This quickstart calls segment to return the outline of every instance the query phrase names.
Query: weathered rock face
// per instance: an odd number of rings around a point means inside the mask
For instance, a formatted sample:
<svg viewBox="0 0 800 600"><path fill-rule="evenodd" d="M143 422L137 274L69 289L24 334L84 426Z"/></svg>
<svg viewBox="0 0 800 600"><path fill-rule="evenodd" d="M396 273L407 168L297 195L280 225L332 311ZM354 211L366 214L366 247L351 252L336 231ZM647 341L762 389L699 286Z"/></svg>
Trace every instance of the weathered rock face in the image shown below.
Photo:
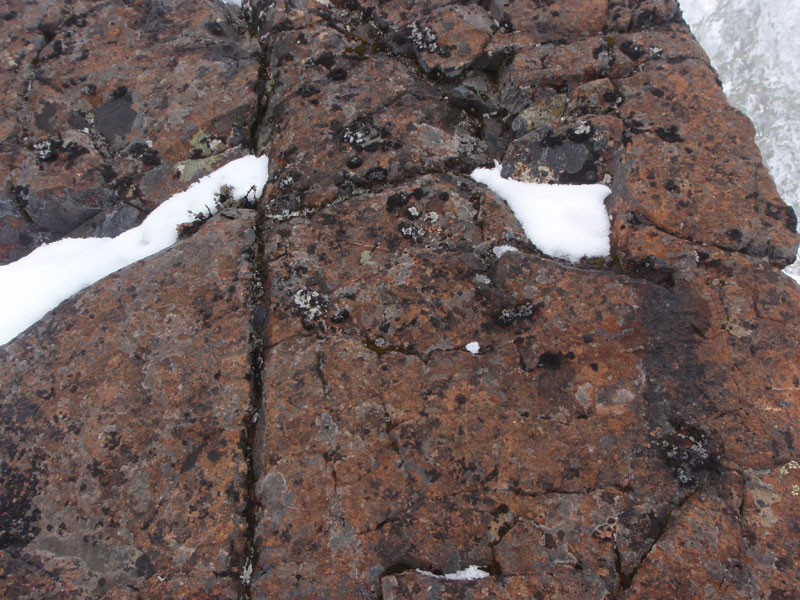
<svg viewBox="0 0 800 600"><path fill-rule="evenodd" d="M0 88L0 217L0 265L19 258L41 243L69 235L109 236L135 225L160 202L193 179L232 157L223 155L246 141L257 111L258 46L248 36L243 21L223 4L209 0L194 3L178 0L138 2L10 2L0 20Z"/></svg>
<svg viewBox="0 0 800 600"><path fill-rule="evenodd" d="M254 219L252 210L214 219L195 236L162 253L118 272L60 306L22 336L0 349L3 366L2 431L2 484L0 518L0 588L5 598L237 598L241 587L240 572L246 549L246 493L245 428L250 416L250 359L249 355L251 275L248 255L252 242Z"/></svg>
<svg viewBox="0 0 800 600"><path fill-rule="evenodd" d="M793 259L798 245L794 214L780 200L758 157L749 123L727 104L710 66L671 0L498 1L489 3L250 0L243 11L263 50L264 119L249 100L258 151L270 155L272 178L259 202L255 235L247 235L253 216L218 217L187 242L96 285L5 348L0 389L14 390L4 402L3 477L14 483L0 511L5 531L0 590L18 594L73 597L422 598L793 598L800 593L794 562L800 550L797 510L800 496L798 368L800 289L778 270ZM529 181L610 184L611 257L569 265L544 256L525 237L506 205L467 174L497 159L506 175ZM491 574L474 581L444 580L419 571L454 573L473 564ZM175 327L140 315L168 295ZM113 450L101 447L112 431L118 433ZM143 280L149 272L172 292ZM473 340L481 345L476 356L464 349ZM517 248L498 257L499 244Z"/></svg>

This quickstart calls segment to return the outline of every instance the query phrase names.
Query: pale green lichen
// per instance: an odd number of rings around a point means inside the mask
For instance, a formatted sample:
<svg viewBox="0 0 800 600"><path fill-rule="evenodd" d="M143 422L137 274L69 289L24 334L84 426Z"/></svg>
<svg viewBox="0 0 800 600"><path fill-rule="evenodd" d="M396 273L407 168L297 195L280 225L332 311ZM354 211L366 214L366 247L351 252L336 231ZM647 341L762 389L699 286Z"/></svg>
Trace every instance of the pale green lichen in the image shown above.
<svg viewBox="0 0 800 600"><path fill-rule="evenodd" d="M176 164L176 169L179 174L181 182L191 182L200 176L204 175L213 170L214 166L219 159L216 155L205 158L185 160Z"/></svg>
<svg viewBox="0 0 800 600"><path fill-rule="evenodd" d="M204 158L212 154L213 150L212 145L216 140L215 140L202 130L198 130L198 132L194 135L190 141L190 152L193 157Z"/></svg>

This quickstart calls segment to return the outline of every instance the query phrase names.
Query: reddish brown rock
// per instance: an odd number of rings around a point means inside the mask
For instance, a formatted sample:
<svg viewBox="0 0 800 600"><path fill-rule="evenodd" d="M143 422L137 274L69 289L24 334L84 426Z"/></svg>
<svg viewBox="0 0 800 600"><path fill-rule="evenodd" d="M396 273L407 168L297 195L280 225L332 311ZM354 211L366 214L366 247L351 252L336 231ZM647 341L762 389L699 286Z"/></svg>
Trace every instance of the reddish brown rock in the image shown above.
<svg viewBox="0 0 800 600"><path fill-rule="evenodd" d="M571 585L556 574L514 576L497 578L493 577L467 581L458 581L444 580L420 573L408 573L395 576L388 576L383 579L383 599L389 600L481 600L495 598L502 598L510 600L520 600L532 598L578 598L597 599L607 597L605 594L597 595L592 590Z"/></svg>
<svg viewBox="0 0 800 600"><path fill-rule="evenodd" d="M526 2L522 0L492 0L490 5L491 14L500 24L502 28L508 31L515 30L533 34L534 43L546 42L581 37L602 32L605 22L608 0L578 0L566 3L542 2Z"/></svg>
<svg viewBox="0 0 800 600"><path fill-rule="evenodd" d="M183 257L183 273L161 277L187 287L208 260L241 268L240 280L212 295L195 290L173 304L198 321L184 331L162 330L152 369L163 375L179 364L195 370L182 381L173 376L159 419L182 423L188 410L218 416L186 424L157 470L148 462L137 477L168 476L175 503L163 502L145 532L103 521L94 536L128 532L111 565L139 590L112 586L107 597L174 597L180 580L186 595L257 598L794 598L800 591L792 566L798 551L798 366L800 290L779 270L797 251L793 213L780 202L757 156L750 125L727 105L705 55L679 18L674 0L493 2L484 7L446 2L251 2L244 9L263 49L264 120L254 119L258 150L271 156L271 180L258 204L253 307L246 306L241 279L251 276L241 221L212 220L194 238L147 263L166 270L176 254ZM611 256L569 264L545 256L526 238L505 204L467 174L500 159L505 172L529 181L610 181ZM61 553L58 574L44 562L63 508L44 503L40 513L14 519L15 554L6 551L0 581L54 595L72 585L88 597L107 584L82 548ZM16 469L14 498L49 498L80 483L54 477L25 445L26 454L4 449L3 462ZM18 431L16 412L5 419L13 441L60 431L46 385L13 383L36 409ZM186 504L205 510L195 564L172 551L173 538L153 528L188 536ZM69 452L85 463L106 431L90 411ZM28 354L64 344L62 330L52 319L22 337ZM104 370L122 369L119 379L79 382L104 397L133 377L119 360ZM104 341L99 361L130 355L130 335ZM119 290L119 299L153 304L164 292L139 287ZM467 582L437 577L474 564L490 576ZM215 468L197 440L227 441ZM69 329L90 337L105 324L96 314ZM94 516L98 502L77 489L74 509ZM69 361L27 367L44 381ZM222 355L232 364L215 383L209 361ZM240 299L230 310L216 310L228 293ZM11 216L20 207L12 194L1 208ZM19 362L0 383L24 377ZM220 324L207 340L199 323ZM166 353L177 344L192 361ZM195 456L198 463L181 474L177 467ZM205 285L226 279L214 268ZM86 294L109 294L107 281ZM22 509L12 497L5 515ZM162 583L162 563L175 575ZM80 348L95 357L91 341Z"/></svg>
<svg viewBox="0 0 800 600"><path fill-rule="evenodd" d="M2 495L0 513L0 595L7 598L130 598L238 598L246 556L245 483L247 470L243 434L250 411L249 308L251 272L247 256L251 249L253 214L247 211L213 219L195 236L158 255L124 269L69 300L0 351L3 368L2 428Z"/></svg>
<svg viewBox="0 0 800 600"><path fill-rule="evenodd" d="M451 78L459 75L478 58L490 39L494 25L488 14L479 6L446 6L434 11L419 22L415 21L410 29L410 36L417 59L426 74Z"/></svg>
<svg viewBox="0 0 800 600"><path fill-rule="evenodd" d="M788 376L797 340L778 325L797 318L797 290L760 257L791 256L797 242L788 225L747 216L764 212L755 196L742 208L732 178L716 182L730 207L724 214L746 229L741 255L700 244L727 223L704 221L704 207L697 210L699 237L681 236L654 245L647 222L622 235L626 202L657 213L649 174L620 168L629 159L660 173L679 168L703 180L688 151L675 162L632 150L652 131L662 144L679 144L665 119L685 114L686 130L727 107L712 76L708 89L681 84L681 69L713 73L684 25L673 22L675 4L617 6L615 29L635 32L584 38L602 30L587 7L566 11L562 28L581 40L538 46L528 34L499 30L486 47L484 58L474 61L467 85L420 78L404 62L407 51L395 25L373 36L376 54L363 47L351 63L358 75L378 63L372 75L391 91L402 72L413 92L388 101L390 114L415 115L412 131L439 124L442 108L427 109L434 94L457 98L451 106L483 121L476 134L504 156L507 171L532 180L544 169L556 180L612 178L613 255L600 271L562 265L537 255L493 196L466 179L424 171L427 160L377 145L359 155L392 151L398 170L373 185L322 192L317 179L280 212L272 191L263 235L270 286L267 319L263 419L259 419L257 563L252 589L255 596L326 597L331 586L350 597L480 597L601 597L656 593L659 578L677 582L669 593L686 598L711 585L731 583L735 528L744 526L744 516L728 513L741 495L736 471L789 460L797 431L780 426L767 405L752 402L767 363ZM371 97L357 74L359 85L332 87L317 78L304 111L268 112L265 129L284 135L261 139L303 178L309 175L297 157L328 155L310 170L325 181L337 154L319 126L283 127L285 117L387 109ZM342 34L332 33L317 46L302 47L275 64L277 109L309 67L350 71L332 49L352 47ZM449 574L472 563L489 569L494 577L474 582L452 582L417 574L391 575L408 568ZM641 101L654 116L646 123L638 118L636 94L665 98L672 106L657 114L654 102ZM745 162L756 156L748 128L732 120ZM763 309L747 303L737 288L752 286L768 290ZM682 530L697 531L708 521L716 525L692 546L675 544ZM741 282L721 297L712 293L722 273ZM320 35L319 27L283 33L296 43ZM707 572L689 585L679 584L687 564ZM354 18L345 5L328 13L328 23ZM521 251L495 258L493 246L512 243ZM776 556L789 557L794 546L771 541ZM762 553L748 578L769 569ZM473 339L482 345L477 358L463 349ZM357 142L381 139L366 126ZM519 23L532 18L529 6L514 14ZM409 134L400 143L419 148L421 138ZM493 105L506 112L482 114L474 108ZM758 590L783 583L759 578ZM660 76L658 91L642 81ZM696 130L694 140L721 133ZM695 89L708 100L703 106L693 100ZM517 50L507 66L504 48Z"/></svg>
<svg viewBox="0 0 800 600"><path fill-rule="evenodd" d="M257 46L247 35L244 23L221 2L182 2L176 0L156 5L146 2L70 2L26 3L6 13L0 23L0 55L5 56L0 72L4 96L0 114L1 210L10 216L0 226L0 263L11 262L40 243L69 235L114 235L138 223L150 210L198 176L221 164L219 155L246 142L257 112Z"/></svg>
<svg viewBox="0 0 800 600"><path fill-rule="evenodd" d="M712 70L705 64L689 60L647 69L623 81L620 90L624 99L619 112L631 133L626 152L620 155L615 180L612 210L620 217L615 224L615 233L624 241L626 223L637 222L683 239L766 258L782 266L795 259L796 219L792 210L780 204L776 190L753 144L753 128L744 116L725 104L722 92ZM717 126L708 128L709 106L716 106Z"/></svg>
<svg viewBox="0 0 800 600"><path fill-rule="evenodd" d="M615 31L621 31L640 30L667 22L680 20L679 0L609 0L606 16L607 27Z"/></svg>

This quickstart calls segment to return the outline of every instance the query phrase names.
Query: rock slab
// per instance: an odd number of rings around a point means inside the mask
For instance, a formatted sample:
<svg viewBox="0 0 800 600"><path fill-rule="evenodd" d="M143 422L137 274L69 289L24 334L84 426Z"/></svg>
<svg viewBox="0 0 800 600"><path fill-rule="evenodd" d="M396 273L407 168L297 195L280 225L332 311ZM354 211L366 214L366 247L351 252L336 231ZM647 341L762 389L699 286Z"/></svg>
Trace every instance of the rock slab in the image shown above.
<svg viewBox="0 0 800 600"><path fill-rule="evenodd" d="M255 149L270 156L271 178L255 212L220 215L178 246L93 286L8 346L3 352L3 476L9 482L0 513L4 526L0 586L9 595L126 598L220 597L331 599L523 598L660 599L797 597L799 458L800 289L778 270L794 259L798 244L795 215L781 202L753 144L751 124L728 106L711 66L671 0L599 0L524 2L247 0L242 13L260 48L259 103L249 126ZM610 185L611 256L569 264L548 257L527 240L505 203L468 175L496 159L506 174L527 181ZM490 574L472 582L445 578L474 564ZM106 111L129 119L127 94L120 92Z"/></svg>
<svg viewBox="0 0 800 600"><path fill-rule="evenodd" d="M253 211L243 211L230 218L216 217L195 236L155 256L121 270L62 304L31 329L0 349L3 375L1 464L3 484L0 501L0 595L6 598L239 598L246 547L245 488L247 469L243 433L250 410L250 252L254 221Z"/></svg>

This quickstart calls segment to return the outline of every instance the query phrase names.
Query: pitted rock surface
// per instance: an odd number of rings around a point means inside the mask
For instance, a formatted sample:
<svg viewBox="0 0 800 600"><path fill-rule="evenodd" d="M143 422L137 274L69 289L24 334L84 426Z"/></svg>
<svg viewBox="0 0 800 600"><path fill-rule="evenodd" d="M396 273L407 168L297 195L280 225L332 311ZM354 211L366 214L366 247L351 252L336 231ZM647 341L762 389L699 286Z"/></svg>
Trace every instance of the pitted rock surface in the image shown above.
<svg viewBox="0 0 800 600"><path fill-rule="evenodd" d="M2 496L0 512L0 589L4 598L238 598L241 591L240 570L246 549L244 427L250 412L249 305L252 274L248 259L254 224L253 211L244 211L231 218L217 217L192 238L109 277L66 302L10 344L0 348L0 359L4 364L2 410Z"/></svg>
<svg viewBox="0 0 800 600"><path fill-rule="evenodd" d="M94 286L6 347L0 389L16 386L2 423L25 452L3 447L2 465L12 490L0 512L13 538L0 569L0 589L94 597L362 598L366 599L587 598L605 599L792 598L800 594L794 563L800 549L799 368L800 288L778 270L793 260L798 246L795 215L780 199L760 160L749 122L727 104L714 72L672 0L601 0L522 2L245 0L242 17L259 44L261 72L245 104L256 151L270 156L271 179L258 203L255 236L247 232L252 216L217 217L181 245ZM95 295L151 304L165 294L142 280L143 269L184 290L169 314L199 317L186 331L160 327L151 360L156 373L185 373L158 402L176 440L158 464L139 457L138 476L189 494L175 497L191 510L165 502L140 514L141 497L115 504L114 522L82 522L103 543L133 521L150 523L118 544L102 568L84 544L52 554L63 509L51 500L86 479L54 479L52 441L42 456L33 440L65 427L65 461L83 462L111 425L96 417L119 386L146 386L124 369L117 378L80 382L103 400L85 414L51 416L62 388L39 383L89 361L131 355L133 336L156 326L149 318L129 333L105 333L102 347L83 341L74 358L70 345L102 335L103 318L67 313ZM525 236L506 204L468 175L495 159L505 175L533 182L608 183L611 256L569 264L545 256ZM101 504L78 489L69 510L97 511ZM474 581L443 578L473 564L490 574ZM184 25L189 37L211 31L200 17ZM236 37L228 56L246 53L253 41ZM122 91L108 110L130 118ZM129 471L115 469L122 494L129 494ZM114 422L132 429L129 401ZM157 60L151 78L169 78ZM152 409L140 428L154 431ZM42 352L63 353L38 365ZM214 371L221 355L233 366ZM194 410L206 417L186 425ZM182 271L169 270L179 255Z"/></svg>
<svg viewBox="0 0 800 600"><path fill-rule="evenodd" d="M0 265L15 260L42 243L66 236L113 236L138 223L159 203L198 177L238 155L258 111L257 86L259 61L256 44L248 37L245 24L227 5L209 0L190 2L180 0L108 2L60 1L46 2L9 2L0 21L0 79L2 104L0 114Z"/></svg>

